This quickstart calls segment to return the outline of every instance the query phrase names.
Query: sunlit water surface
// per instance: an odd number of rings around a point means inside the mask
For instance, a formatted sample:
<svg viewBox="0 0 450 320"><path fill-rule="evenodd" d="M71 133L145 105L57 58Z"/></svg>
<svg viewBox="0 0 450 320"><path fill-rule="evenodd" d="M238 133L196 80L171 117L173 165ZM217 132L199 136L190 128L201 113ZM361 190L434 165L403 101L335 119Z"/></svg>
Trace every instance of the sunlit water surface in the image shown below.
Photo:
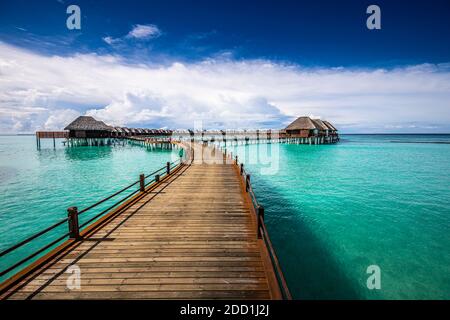
<svg viewBox="0 0 450 320"><path fill-rule="evenodd" d="M344 136L339 144L322 146L270 144L227 147L248 167L258 200L265 206L268 228L290 288L295 298L370 299L450 299L450 136L362 135L358 136ZM34 137L2 136L0 142L0 250L5 248L65 217L67 206L85 207L136 180L140 173L148 173L177 158L177 150L148 150L140 146L122 145L107 147L88 147L66 148L58 140L54 151L49 140L40 151L36 150ZM45 237L0 260L1 269L68 230L65 224ZM381 290L369 290L365 284L369 275L365 272L370 265L378 265L381 271Z"/></svg>
<svg viewBox="0 0 450 320"><path fill-rule="evenodd" d="M42 140L42 149L37 151L34 136L0 136L0 250L3 250L60 220L67 217L67 207L77 206L80 210L110 195L137 180L141 173L148 174L164 166L167 161L177 160L177 150L167 150L161 149L151 150L141 146L126 144L118 144L114 146L88 147L66 147L62 144L63 140L56 140L56 149L53 149L53 140ZM20 249L0 259L0 270L5 268L68 231L68 225L64 224ZM80 216L80 224L99 213L139 187L138 185L94 209Z"/></svg>
<svg viewBox="0 0 450 320"><path fill-rule="evenodd" d="M268 228L292 293L296 298L379 299L450 299L450 135L350 135L343 136L340 143L333 145L252 145L227 148L245 162L251 175L256 195L265 208ZM381 271L381 290L368 290L366 282L369 276L366 272L369 265L378 265Z"/></svg>

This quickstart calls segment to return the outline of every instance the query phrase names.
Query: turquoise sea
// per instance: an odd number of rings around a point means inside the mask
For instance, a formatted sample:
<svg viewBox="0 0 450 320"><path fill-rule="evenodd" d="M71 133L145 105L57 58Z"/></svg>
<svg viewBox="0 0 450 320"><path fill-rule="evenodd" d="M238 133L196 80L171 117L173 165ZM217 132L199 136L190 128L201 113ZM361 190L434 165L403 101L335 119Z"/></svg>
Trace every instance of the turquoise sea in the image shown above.
<svg viewBox="0 0 450 320"><path fill-rule="evenodd" d="M296 299L450 299L450 135L342 135L340 143L333 145L252 145L227 148L244 162L249 172L257 198L265 207L268 228L290 288ZM366 272L369 265L378 265L381 272L381 290L368 290L366 283L369 276Z"/></svg>
<svg viewBox="0 0 450 320"><path fill-rule="evenodd" d="M344 135L339 144L315 146L287 144L268 144L228 147L245 165L250 173L256 196L266 210L266 223L294 298L302 299L450 299L450 135ZM36 150L34 136L0 136L0 251L66 216L67 207L75 205L82 208L99 200L137 179L139 173L148 173L177 158L177 150L148 150L140 146L122 145L107 147L88 147L66 148L58 141L56 151L52 148L50 140L40 151ZM381 290L369 290L366 285L367 269L371 265L378 265L381 271ZM51 238L54 234L13 255L0 259L0 269ZM64 225L55 232L65 233L68 227Z"/></svg>
<svg viewBox="0 0 450 320"><path fill-rule="evenodd" d="M35 136L0 136L0 251L5 249L59 221L67 217L67 207L76 206L81 210L91 205L138 180L141 173L148 174L164 166L167 161L174 161L178 159L177 150L149 149L138 145L120 144L113 146L85 147L66 147L61 143L65 140L57 140L55 150L51 139L42 140L42 149L37 151ZM39 248L67 232L68 228L66 222L49 233L0 259L0 269L2 270ZM139 187L138 185L80 216L80 224L99 213Z"/></svg>

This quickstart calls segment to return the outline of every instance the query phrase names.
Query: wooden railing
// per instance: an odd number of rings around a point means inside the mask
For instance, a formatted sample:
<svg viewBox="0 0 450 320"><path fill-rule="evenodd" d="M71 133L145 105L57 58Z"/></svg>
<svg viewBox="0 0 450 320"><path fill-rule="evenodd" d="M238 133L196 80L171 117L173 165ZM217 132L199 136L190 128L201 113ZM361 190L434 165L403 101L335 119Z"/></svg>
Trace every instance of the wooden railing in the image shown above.
<svg viewBox="0 0 450 320"><path fill-rule="evenodd" d="M84 228L88 227L90 224L135 195L139 193L144 193L147 186L153 183L158 183L162 177L169 175L171 171L179 166L183 163L183 159L181 158L173 162L167 162L165 166L147 175L141 174L138 180L125 187L111 195L79 211L77 207L71 207L67 209L68 214L67 218L61 220L12 246L0 252L0 258L4 257L36 239L46 234L65 223L68 223L68 232L63 234L34 252L0 271L0 277L5 275L16 269L32 259L40 255L66 238L76 240L80 240L80 231ZM137 185L139 185L139 187L97 214L81 224L79 224L79 216L114 198Z"/></svg>
<svg viewBox="0 0 450 320"><path fill-rule="evenodd" d="M225 159L228 159L234 162L234 165L238 166L240 174L242 178L245 185L245 191L249 194L254 211L256 215L257 229L257 234L258 238L263 240L268 250L269 255L272 263L279 287L283 298L288 300L292 300L292 297L288 287L277 256L274 249L267 230L264 219L264 207L260 204L258 202L253 189L251 182L250 175L244 168L244 164L238 162L238 156L233 157L232 153L227 154L225 149L224 156L225 154Z"/></svg>
<svg viewBox="0 0 450 320"><path fill-rule="evenodd" d="M36 132L36 136L37 138L46 139L55 139L68 138L69 136L69 132L67 131L38 131Z"/></svg>

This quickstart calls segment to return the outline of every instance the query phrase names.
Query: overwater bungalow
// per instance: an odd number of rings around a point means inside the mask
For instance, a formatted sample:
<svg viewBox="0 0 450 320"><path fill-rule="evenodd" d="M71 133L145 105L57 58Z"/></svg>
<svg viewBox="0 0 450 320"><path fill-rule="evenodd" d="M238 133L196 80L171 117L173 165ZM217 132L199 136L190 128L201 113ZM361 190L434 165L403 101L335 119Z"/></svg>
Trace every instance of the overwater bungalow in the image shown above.
<svg viewBox="0 0 450 320"><path fill-rule="evenodd" d="M323 121L325 125L329 128L331 134L332 133L337 133L338 130L329 122L327 121Z"/></svg>
<svg viewBox="0 0 450 320"><path fill-rule="evenodd" d="M166 141L174 136L181 140L185 139L209 141L215 141L237 143L255 143L263 141L270 142L312 144L334 143L339 141L339 136L335 127L328 121L303 116L298 118L282 130L260 129L253 128L249 130L242 129L234 130L178 130L174 131L165 129L153 129L118 127L110 126L89 116L80 116L71 123L65 128L66 132L36 132L38 149L40 147L40 138L51 138L55 139L61 137L69 139L69 145L103 145L116 143L118 139L129 139L139 141L144 141L148 138L153 140L158 139Z"/></svg>
<svg viewBox="0 0 450 320"><path fill-rule="evenodd" d="M104 122L96 120L90 116L80 116L67 126L63 129L69 131L69 138L106 138L110 137L113 130L113 127L106 125Z"/></svg>
<svg viewBox="0 0 450 320"><path fill-rule="evenodd" d="M123 135L126 136L131 136L131 131L126 127L122 127Z"/></svg>
<svg viewBox="0 0 450 320"><path fill-rule="evenodd" d="M303 117L299 117L285 128L287 135L288 135L293 138L308 138L316 136L318 134L318 130L311 118L305 116Z"/></svg>
<svg viewBox="0 0 450 320"><path fill-rule="evenodd" d="M117 137L121 137L125 136L125 131L120 127L114 127L113 132L113 136Z"/></svg>
<svg viewBox="0 0 450 320"><path fill-rule="evenodd" d="M297 143L314 144L333 143L338 141L339 139L336 128L327 121L322 120L318 119L312 119L306 116L303 116L298 118L290 124L285 128L285 136L288 141Z"/></svg>
<svg viewBox="0 0 450 320"><path fill-rule="evenodd" d="M173 133L169 130L164 130L166 129L162 130L164 136L169 136Z"/></svg>
<svg viewBox="0 0 450 320"><path fill-rule="evenodd" d="M315 125L318 130L318 136L320 137L324 137L328 135L328 132L329 128L325 125L323 121L319 119L311 119L312 121Z"/></svg>
<svg viewBox="0 0 450 320"><path fill-rule="evenodd" d="M328 135L329 139L328 140L332 143L339 141L339 139L338 130L329 122L324 120L323 123L329 128L329 132Z"/></svg>

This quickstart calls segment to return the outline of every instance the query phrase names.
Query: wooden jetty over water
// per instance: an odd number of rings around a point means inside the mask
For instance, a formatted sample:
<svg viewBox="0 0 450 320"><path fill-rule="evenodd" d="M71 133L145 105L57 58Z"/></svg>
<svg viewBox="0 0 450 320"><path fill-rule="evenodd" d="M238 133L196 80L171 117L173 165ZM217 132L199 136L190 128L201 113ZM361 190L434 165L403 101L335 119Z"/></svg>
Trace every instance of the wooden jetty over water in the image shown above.
<svg viewBox="0 0 450 320"><path fill-rule="evenodd" d="M264 209L258 203L252 189L249 176L237 159L225 154L218 148L194 142L177 142L185 151L185 157L147 176L141 175L139 180L116 194L138 187L127 199L112 209L97 216L80 225L78 217L98 205L98 203L82 210L73 207L68 209L68 217L57 224L68 224L69 232L60 238L58 246L1 284L0 299L290 299L291 297L264 222ZM1 258L55 227L53 226L0 253ZM79 268L80 278L79 288L72 282L75 268Z"/></svg>
<svg viewBox="0 0 450 320"><path fill-rule="evenodd" d="M41 139L52 139L53 141L53 146L55 149L56 145L56 139L67 139L69 136L67 131L37 131L36 134L36 140L37 148L40 149L41 147Z"/></svg>

